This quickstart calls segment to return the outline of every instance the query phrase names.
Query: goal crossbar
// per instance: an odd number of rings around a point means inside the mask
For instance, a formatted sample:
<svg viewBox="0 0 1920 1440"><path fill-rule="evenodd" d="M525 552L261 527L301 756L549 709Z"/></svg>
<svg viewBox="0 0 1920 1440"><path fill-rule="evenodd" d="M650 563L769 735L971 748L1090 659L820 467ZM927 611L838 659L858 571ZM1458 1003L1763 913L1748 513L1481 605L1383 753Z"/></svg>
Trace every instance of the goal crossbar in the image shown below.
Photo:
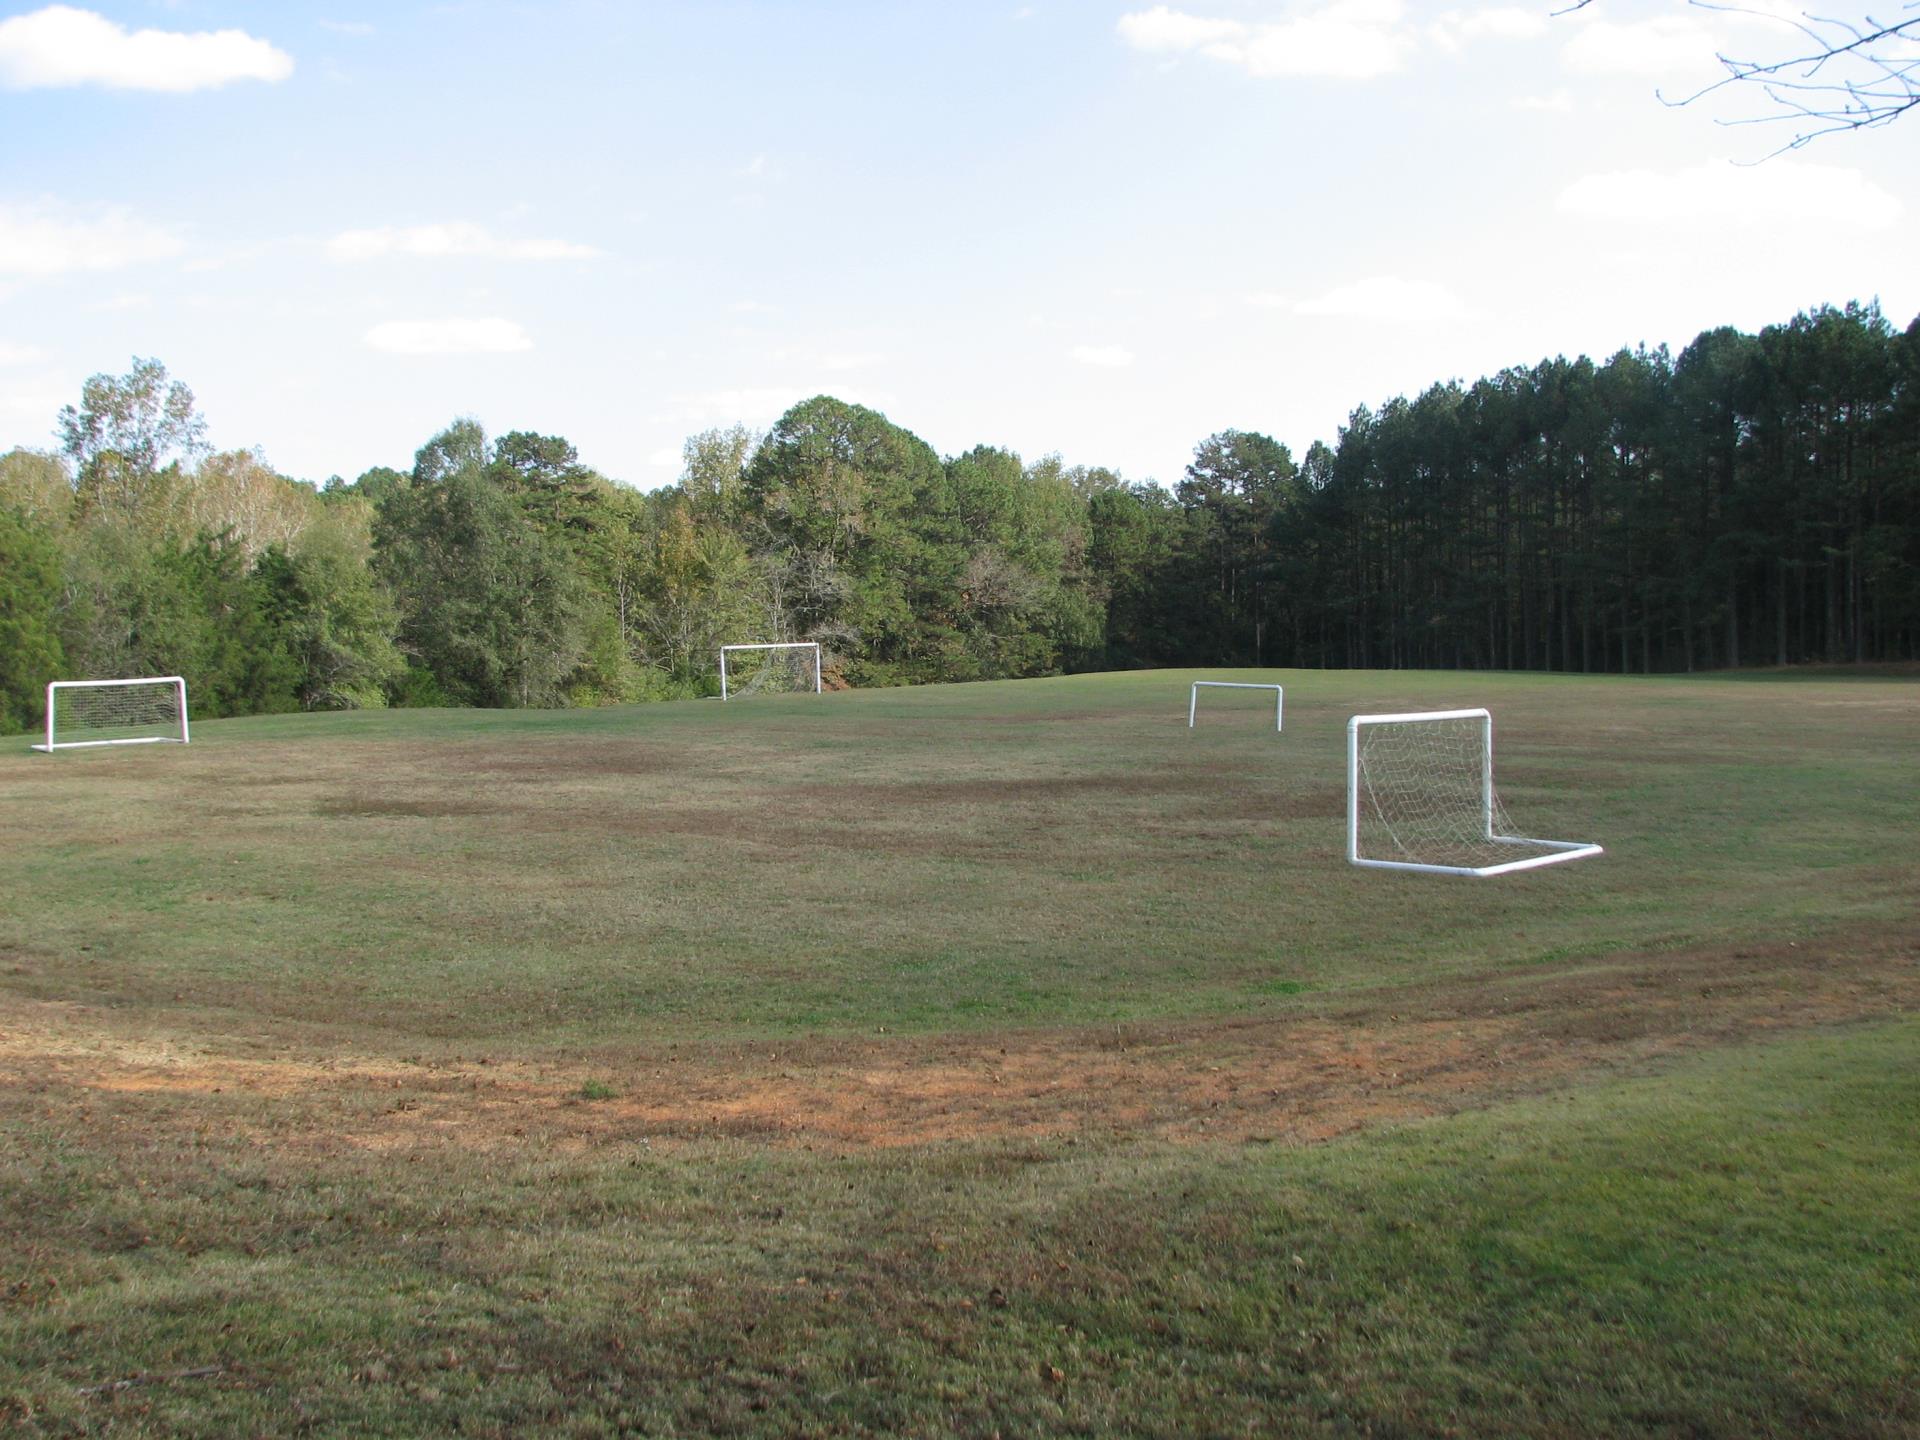
<svg viewBox="0 0 1920 1440"><path fill-rule="evenodd" d="M732 697L727 661L730 654L743 652L796 651L811 652L813 667L813 693L822 693L822 672L819 642L776 642L726 645L721 646L719 669L721 685L721 699L725 701Z"/></svg>
<svg viewBox="0 0 1920 1440"><path fill-rule="evenodd" d="M107 680L55 681L47 686L45 740L30 747L40 752L118 745L162 743L190 743L185 679L178 675ZM167 733L100 735L102 731L163 730ZM71 738L76 724L85 732L91 729L94 738ZM143 709L136 686L146 691L148 703ZM71 718L77 709L81 718Z"/></svg>
<svg viewBox="0 0 1920 1440"><path fill-rule="evenodd" d="M1260 690L1272 690L1275 695L1275 710L1276 732L1283 730L1283 706L1284 700L1283 687L1278 683L1252 682L1194 681L1190 693L1189 728L1194 728L1196 722L1198 693L1201 688L1226 688Z"/></svg>
<svg viewBox="0 0 1920 1440"><path fill-rule="evenodd" d="M1517 872L1605 853L1601 844L1553 840L1499 833L1503 816L1493 784L1492 714L1485 708L1467 709L1352 716L1348 725L1348 789L1347 844L1349 862L1360 867L1485 877ZM1481 729L1476 828L1476 840L1487 845L1525 847L1536 852L1508 861L1479 865L1459 865L1361 856L1359 851L1362 791L1373 792L1363 767L1361 735L1366 727L1452 721L1477 721Z"/></svg>

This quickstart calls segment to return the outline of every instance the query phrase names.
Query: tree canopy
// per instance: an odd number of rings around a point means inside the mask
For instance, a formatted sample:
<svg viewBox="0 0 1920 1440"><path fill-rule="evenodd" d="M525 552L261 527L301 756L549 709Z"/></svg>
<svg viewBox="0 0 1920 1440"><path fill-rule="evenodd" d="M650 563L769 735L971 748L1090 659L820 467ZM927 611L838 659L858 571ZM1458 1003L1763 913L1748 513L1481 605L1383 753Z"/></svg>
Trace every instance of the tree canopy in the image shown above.
<svg viewBox="0 0 1920 1440"><path fill-rule="evenodd" d="M380 466L320 490L280 474L256 451L212 453L188 390L142 359L127 377L95 376L57 422L63 450L0 455L0 726L32 727L49 679L184 673L197 715L421 703L545 707L714 693L722 643L817 640L829 685L987 679L1128 666L1402 666L1640 672L1742 665L1920 659L1920 320L1899 332L1873 304L1811 310L1754 334L1714 327L1685 347L1544 360L1356 407L1332 445L1314 441L1301 456L1259 431L1226 428L1202 439L1172 488L984 444L946 458L882 413L824 395L797 403L762 436L739 426L690 437L681 481L645 495L594 472L564 437L513 429L492 440L476 419L459 418L421 445L408 469Z"/></svg>

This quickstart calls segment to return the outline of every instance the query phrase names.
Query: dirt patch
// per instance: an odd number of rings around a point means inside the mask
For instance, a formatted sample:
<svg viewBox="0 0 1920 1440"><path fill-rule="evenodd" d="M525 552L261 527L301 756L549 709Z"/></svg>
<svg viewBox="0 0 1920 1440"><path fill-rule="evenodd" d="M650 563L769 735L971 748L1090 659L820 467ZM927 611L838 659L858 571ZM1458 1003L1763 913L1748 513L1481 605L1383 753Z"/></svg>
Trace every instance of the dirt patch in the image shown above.
<svg viewBox="0 0 1920 1440"><path fill-rule="evenodd" d="M655 775L673 772L686 764L685 757L649 744L634 736L619 741L587 745L572 745L552 753L525 751L504 756L492 748L455 761L462 775L484 775L504 780L545 783L557 780L598 778L609 775Z"/></svg>
<svg viewBox="0 0 1920 1440"><path fill-rule="evenodd" d="M879 853L905 858L931 858L961 861L1006 861L1010 845L1032 842L1031 837L1051 832L1084 845L1082 832L1044 809L1027 811L1014 804L995 809L991 823L970 828L952 823L929 824L930 813L943 807L914 801L892 809L871 803L839 806L819 814L770 810L763 814L664 807L621 809L598 807L566 817L570 825L586 812L605 830L637 836L670 836L754 846L771 856L790 858L816 857L826 852ZM1282 793L1269 796L1255 793L1192 798L1156 817L1141 816L1129 821L1137 834L1179 836L1215 834L1222 825L1292 819L1336 819L1344 813L1344 792L1332 788L1307 794ZM523 823L537 827L547 823L531 817Z"/></svg>
<svg viewBox="0 0 1920 1440"><path fill-rule="evenodd" d="M790 793L802 797L881 812L907 807L965 804L1005 805L1040 799L1051 800L1083 794L1118 795L1158 794L1185 791L1191 783L1185 776L1127 773L1111 774L983 777L977 780L926 782L850 782L792 787Z"/></svg>
<svg viewBox="0 0 1920 1440"><path fill-rule="evenodd" d="M561 1064L519 1060L402 1061L364 1055L302 1060L244 1058L198 1046L114 1035L101 1018L73 1005L25 1005L0 1028L0 1085L199 1098L198 1106L166 1111L182 1124L226 1123L311 1149L627 1145L727 1137L836 1149L990 1139L1146 1135L1184 1141L1311 1142L1391 1120L1448 1113L1637 1068L1681 1052L1740 1043L1793 1029L1882 1019L1920 1007L1920 940L1872 931L1801 942L1640 955L1383 990L1279 1017L956 1036L820 1037L753 1046L670 1046Z"/></svg>
<svg viewBox="0 0 1920 1440"><path fill-rule="evenodd" d="M314 815L324 817L373 818L429 818L491 814L494 807L469 801L348 794L324 798L314 805Z"/></svg>
<svg viewBox="0 0 1920 1440"><path fill-rule="evenodd" d="M1800 702L1812 708L1840 708L1854 710L1904 714L1920 718L1920 699L1906 698L1891 699L1819 698Z"/></svg>
<svg viewBox="0 0 1920 1440"><path fill-rule="evenodd" d="M1005 834L971 834L952 829L930 830L915 827L916 813L908 809L891 815L784 815L774 810L762 815L745 815L731 811L655 808L616 814L595 810L596 822L610 830L639 837L669 836L753 846L773 858L804 859L832 851L888 854L905 857L943 857L958 860L1005 859Z"/></svg>
<svg viewBox="0 0 1920 1440"><path fill-rule="evenodd" d="M1139 724L1139 717L1125 712L1105 709L1059 710L1048 709L1043 711L991 711L966 715L965 723L970 726L989 728L1015 727L1024 725L1065 726L1083 726L1091 724L1114 723ZM953 723L941 716L937 723L946 724Z"/></svg>
<svg viewBox="0 0 1920 1440"><path fill-rule="evenodd" d="M1177 812L1184 818L1205 820L1210 823L1243 820L1249 821L1336 818L1345 816L1347 798L1343 786L1300 784L1263 790L1244 785L1217 793L1197 795Z"/></svg>

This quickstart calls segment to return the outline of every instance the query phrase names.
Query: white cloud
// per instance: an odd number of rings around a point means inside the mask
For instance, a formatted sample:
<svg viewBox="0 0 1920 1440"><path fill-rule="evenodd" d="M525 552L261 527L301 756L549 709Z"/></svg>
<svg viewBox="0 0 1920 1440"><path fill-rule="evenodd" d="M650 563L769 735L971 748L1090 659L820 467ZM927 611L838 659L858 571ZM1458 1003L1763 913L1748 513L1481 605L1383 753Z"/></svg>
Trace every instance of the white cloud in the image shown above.
<svg viewBox="0 0 1920 1440"><path fill-rule="evenodd" d="M1562 49L1562 58L1570 68L1588 73L1623 74L1655 78L1702 71L1716 53L1716 40L1710 28L1689 15L1651 17L1631 23L1597 19L1582 25Z"/></svg>
<svg viewBox="0 0 1920 1440"><path fill-rule="evenodd" d="M1149 52L1176 53L1216 44L1231 44L1244 39L1251 27L1238 21L1197 17L1158 4L1152 10L1123 15L1116 25L1121 36L1133 48Z"/></svg>
<svg viewBox="0 0 1920 1440"><path fill-rule="evenodd" d="M132 32L96 13L59 4L0 22L0 85L17 89L99 85L109 88L184 93L246 79L278 81L293 73L293 59L269 43L237 30L186 33L146 29Z"/></svg>
<svg viewBox="0 0 1920 1440"><path fill-rule="evenodd" d="M1401 71L1416 52L1427 46L1453 53L1480 39L1531 39L1547 33L1547 17L1528 9L1506 6L1448 11L1424 26L1410 20L1404 0L1329 0L1283 21L1255 22L1199 16L1163 5L1123 15L1117 24L1118 35L1132 48L1153 54L1195 54L1236 66L1257 78L1282 76L1367 79Z"/></svg>
<svg viewBox="0 0 1920 1440"><path fill-rule="evenodd" d="M883 365L887 359L886 354L868 350L824 350L813 344L772 344L758 348L759 359L768 366L790 375L837 374Z"/></svg>
<svg viewBox="0 0 1920 1440"><path fill-rule="evenodd" d="M329 256L337 262L358 262L395 255L430 258L459 257L535 261L596 258L604 253L595 247L554 239L508 239L494 236L483 227L465 221L407 227L383 227L342 232L327 243Z"/></svg>
<svg viewBox="0 0 1920 1440"><path fill-rule="evenodd" d="M532 341L518 323L497 317L407 321L392 321L373 326L363 337L369 347L392 354L422 356L510 353L532 349Z"/></svg>
<svg viewBox="0 0 1920 1440"><path fill-rule="evenodd" d="M1281 292L1263 291L1247 292L1243 298L1248 305L1262 309L1286 309L1294 304L1293 298Z"/></svg>
<svg viewBox="0 0 1920 1440"><path fill-rule="evenodd" d="M50 435L53 429L53 418L62 406L72 402L74 392L64 391L48 384L28 382L10 382L0 388L0 421L13 425L41 427Z"/></svg>
<svg viewBox="0 0 1920 1440"><path fill-rule="evenodd" d="M1364 79L1399 71L1416 41L1401 25L1404 7L1396 0L1335 0L1331 4L1293 20L1258 27L1244 46L1210 46L1205 53L1241 64L1254 77L1299 76Z"/></svg>
<svg viewBox="0 0 1920 1440"><path fill-rule="evenodd" d="M0 365L24 365L36 362L43 358L43 351L32 345L19 344L0 340Z"/></svg>
<svg viewBox="0 0 1920 1440"><path fill-rule="evenodd" d="M1900 200L1855 169L1780 158L1761 166L1743 167L1721 162L1709 162L1668 173L1643 169L1588 175L1565 187L1558 200L1561 211L1574 215L1651 223L1698 221L1817 225L1826 230L1880 231L1896 226L1904 210Z"/></svg>
<svg viewBox="0 0 1920 1440"><path fill-rule="evenodd" d="M1570 113L1575 107L1570 90L1561 87L1546 95L1521 96L1510 102L1512 109L1533 112Z"/></svg>
<svg viewBox="0 0 1920 1440"><path fill-rule="evenodd" d="M335 33L357 38L369 36L376 32L372 23L359 21L340 21L322 18L317 23L322 28Z"/></svg>
<svg viewBox="0 0 1920 1440"><path fill-rule="evenodd" d="M663 447L653 451L646 457L648 465L655 468L672 468L677 470L682 464L684 459L684 450L678 447Z"/></svg>
<svg viewBox="0 0 1920 1440"><path fill-rule="evenodd" d="M814 392L803 387L790 385L721 389L677 398L679 408L672 418L696 424L744 422L751 424L764 424Z"/></svg>
<svg viewBox="0 0 1920 1440"><path fill-rule="evenodd" d="M220 252L204 253L184 262L181 267L184 272L202 274L219 272L230 267L255 261L272 253L278 245L255 244L234 247Z"/></svg>
<svg viewBox="0 0 1920 1440"><path fill-rule="evenodd" d="M1194 53L1241 68L1253 77L1298 76L1364 79L1399 71L1418 42L1417 33L1405 23L1405 8L1400 0L1332 0L1316 9L1279 22L1255 23L1195 16L1163 6L1121 17L1118 33L1134 48L1156 53Z"/></svg>
<svg viewBox="0 0 1920 1440"><path fill-rule="evenodd" d="M822 393L829 393L841 400L884 412L898 401L894 391L836 381L829 389L817 380L811 383L729 388L674 396L671 411L646 416L648 422L698 428L743 423L755 428L766 428L797 403Z"/></svg>
<svg viewBox="0 0 1920 1440"><path fill-rule="evenodd" d="M1576 71L1667 79L1685 76L1707 84L1726 73L1716 61L1717 55L1746 52L1751 47L1765 48L1781 38L1797 44L1804 39L1805 12L1798 0L1747 0L1739 5L1698 5L1681 14L1656 15L1632 21L1616 20L1595 9L1582 10L1561 53L1565 64Z"/></svg>
<svg viewBox="0 0 1920 1440"><path fill-rule="evenodd" d="M1301 315L1367 319L1408 323L1427 323L1464 319L1470 314L1467 306L1449 290L1435 282L1404 279L1393 274L1369 277L1335 288L1318 297L1298 303L1294 311Z"/></svg>
<svg viewBox="0 0 1920 1440"><path fill-rule="evenodd" d="M79 210L51 200L28 204L0 205L0 274L47 276L77 271L100 271L171 257L185 248L175 231L136 218L126 207L110 206Z"/></svg>
<svg viewBox="0 0 1920 1440"><path fill-rule="evenodd" d="M1131 365L1135 358L1133 352L1119 345L1096 346L1092 345L1078 345L1070 352L1073 359L1083 364L1104 368L1123 368Z"/></svg>
<svg viewBox="0 0 1920 1440"><path fill-rule="evenodd" d="M1545 11L1510 7L1488 7L1483 9L1450 11L1444 14L1429 27L1429 33L1436 42L1449 49L1457 49L1466 42L1485 37L1497 39L1533 39L1548 33L1549 21Z"/></svg>

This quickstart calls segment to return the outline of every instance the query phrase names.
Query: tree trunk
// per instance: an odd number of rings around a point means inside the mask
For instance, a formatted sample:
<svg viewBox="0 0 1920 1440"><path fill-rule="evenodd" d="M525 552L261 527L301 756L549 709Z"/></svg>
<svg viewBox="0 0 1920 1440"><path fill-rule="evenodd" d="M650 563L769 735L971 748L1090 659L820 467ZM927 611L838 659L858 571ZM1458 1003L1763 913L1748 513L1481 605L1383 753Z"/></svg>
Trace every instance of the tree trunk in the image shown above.
<svg viewBox="0 0 1920 1440"><path fill-rule="evenodd" d="M1788 591L1786 562L1782 560L1777 565L1777 604L1776 608L1777 648L1776 664L1783 667L1788 664Z"/></svg>
<svg viewBox="0 0 1920 1440"><path fill-rule="evenodd" d="M1739 616L1739 601L1737 581L1730 572L1728 583L1728 631L1727 642L1729 667L1736 668L1740 666Z"/></svg>

